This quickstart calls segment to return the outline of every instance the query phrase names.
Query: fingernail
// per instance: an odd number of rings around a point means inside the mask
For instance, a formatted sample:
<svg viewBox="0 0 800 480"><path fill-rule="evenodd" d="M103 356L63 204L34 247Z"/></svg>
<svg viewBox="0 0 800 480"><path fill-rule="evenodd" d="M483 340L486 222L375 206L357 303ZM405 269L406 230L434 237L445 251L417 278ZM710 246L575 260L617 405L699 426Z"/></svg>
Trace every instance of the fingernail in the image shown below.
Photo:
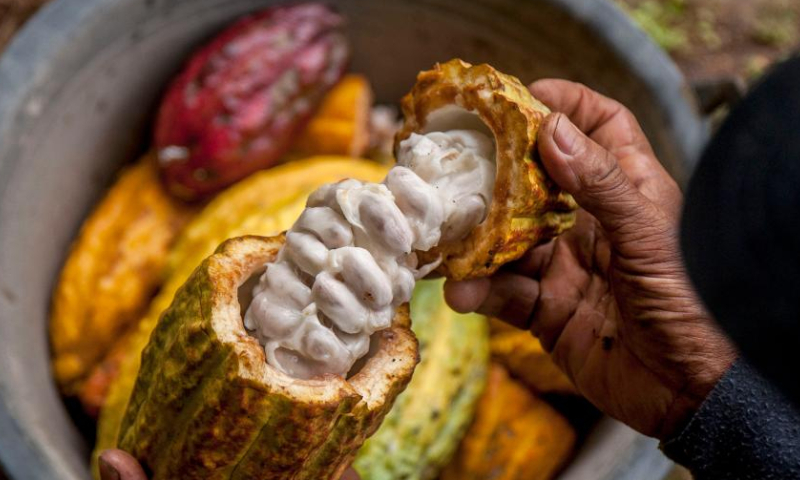
<svg viewBox="0 0 800 480"><path fill-rule="evenodd" d="M111 464L107 462L101 457L99 461L100 478L103 480L120 480L120 475L118 471Z"/></svg>
<svg viewBox="0 0 800 480"><path fill-rule="evenodd" d="M575 149L575 145L579 137L579 133L577 129L567 117L562 114L558 118L553 134L556 145L562 153L568 156L573 156Z"/></svg>

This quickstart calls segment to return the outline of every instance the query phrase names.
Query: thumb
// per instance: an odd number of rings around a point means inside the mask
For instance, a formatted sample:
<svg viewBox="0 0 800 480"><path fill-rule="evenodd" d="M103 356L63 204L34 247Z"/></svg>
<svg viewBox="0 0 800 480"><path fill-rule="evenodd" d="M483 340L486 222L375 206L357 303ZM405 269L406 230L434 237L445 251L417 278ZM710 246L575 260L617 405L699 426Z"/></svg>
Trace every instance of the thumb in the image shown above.
<svg viewBox="0 0 800 480"><path fill-rule="evenodd" d="M628 229L634 229L647 224L652 218L653 205L635 186L620 167L615 157L609 152L579 130L565 114L555 113L547 117L538 134L539 151L544 167L553 180L562 188L573 195L578 204L595 217L608 232L615 233Z"/></svg>

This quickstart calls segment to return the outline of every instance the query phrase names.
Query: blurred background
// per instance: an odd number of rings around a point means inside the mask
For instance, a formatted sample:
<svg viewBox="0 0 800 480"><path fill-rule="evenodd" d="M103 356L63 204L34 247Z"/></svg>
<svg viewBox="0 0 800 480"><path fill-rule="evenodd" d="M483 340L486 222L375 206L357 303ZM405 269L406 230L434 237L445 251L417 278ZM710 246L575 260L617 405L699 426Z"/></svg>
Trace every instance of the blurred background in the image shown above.
<svg viewBox="0 0 800 480"><path fill-rule="evenodd" d="M782 58L797 47L800 37L799 19L800 13L800 0L756 0L740 1L718 0L615 0L661 47L668 51L691 81L707 80L727 76L745 84L757 79L771 63Z"/></svg>
<svg viewBox="0 0 800 480"><path fill-rule="evenodd" d="M613 0L629 14L633 20L673 57L689 80L693 82L705 82L726 79L745 87L759 77L770 64L784 57L800 44L800 0ZM0 51L10 41L16 31L46 0L0 0Z"/></svg>

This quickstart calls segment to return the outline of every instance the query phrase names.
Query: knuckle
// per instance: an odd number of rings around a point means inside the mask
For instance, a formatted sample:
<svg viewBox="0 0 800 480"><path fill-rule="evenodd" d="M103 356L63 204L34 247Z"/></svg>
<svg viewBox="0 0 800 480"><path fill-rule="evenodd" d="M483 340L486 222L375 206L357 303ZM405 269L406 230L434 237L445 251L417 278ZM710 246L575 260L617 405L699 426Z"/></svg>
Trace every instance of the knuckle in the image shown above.
<svg viewBox="0 0 800 480"><path fill-rule="evenodd" d="M597 151L591 156L587 170L583 177L584 190L594 193L608 192L607 193L623 192L627 189L629 182L627 177L619 166L616 160L609 152L602 150Z"/></svg>
<svg viewBox="0 0 800 480"><path fill-rule="evenodd" d="M632 211L628 221L624 222L613 234L616 247L622 254L629 257L664 258L680 258L677 234L677 227L653 209L638 208Z"/></svg>

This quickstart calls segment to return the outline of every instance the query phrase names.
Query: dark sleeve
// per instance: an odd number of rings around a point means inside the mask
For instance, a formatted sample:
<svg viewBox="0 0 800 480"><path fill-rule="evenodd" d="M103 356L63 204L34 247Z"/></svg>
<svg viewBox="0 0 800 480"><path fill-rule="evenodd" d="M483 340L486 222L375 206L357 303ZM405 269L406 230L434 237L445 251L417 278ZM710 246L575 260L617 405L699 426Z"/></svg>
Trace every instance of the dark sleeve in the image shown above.
<svg viewBox="0 0 800 480"><path fill-rule="evenodd" d="M666 455L692 472L696 480L787 480L800 479L800 412L743 360L739 360L724 376L685 428L678 436L663 443L662 448ZM787 363L786 368L795 368Z"/></svg>

